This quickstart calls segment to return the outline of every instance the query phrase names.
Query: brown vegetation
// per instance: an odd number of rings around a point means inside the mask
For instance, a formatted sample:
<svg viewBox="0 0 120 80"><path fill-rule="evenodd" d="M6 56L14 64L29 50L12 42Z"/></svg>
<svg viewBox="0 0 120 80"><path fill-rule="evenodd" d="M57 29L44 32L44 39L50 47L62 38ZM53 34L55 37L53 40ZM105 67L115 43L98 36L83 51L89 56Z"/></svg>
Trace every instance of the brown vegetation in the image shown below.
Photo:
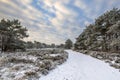
<svg viewBox="0 0 120 80"><path fill-rule="evenodd" d="M36 50L38 51L33 50L31 51L24 52L8 53L1 53L0 56L0 79L5 80L9 79L18 80L32 79L37 80L39 79L41 75L46 75L48 74L50 70L54 69L58 64L61 64L66 61L67 57L68 57L67 53L62 50Z"/></svg>

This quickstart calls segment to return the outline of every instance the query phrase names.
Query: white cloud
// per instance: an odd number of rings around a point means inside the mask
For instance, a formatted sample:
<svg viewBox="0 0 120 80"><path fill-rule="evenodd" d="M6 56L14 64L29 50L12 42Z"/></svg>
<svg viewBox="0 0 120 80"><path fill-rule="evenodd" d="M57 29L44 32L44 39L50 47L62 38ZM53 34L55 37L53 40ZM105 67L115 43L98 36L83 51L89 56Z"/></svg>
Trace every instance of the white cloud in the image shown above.
<svg viewBox="0 0 120 80"><path fill-rule="evenodd" d="M85 21L84 23L87 27L90 23L89 21Z"/></svg>
<svg viewBox="0 0 120 80"><path fill-rule="evenodd" d="M86 3L85 0L73 0L75 1L70 0L38 0L38 2L33 4L37 5L40 9L41 8L43 9L41 10L31 4L34 0L0 0L0 19L3 18L7 18L11 19L15 18L20 20L24 26L25 26L29 29L29 33L30 37L24 40L32 40L32 41L36 40L41 42L52 43L54 42L58 44L63 43L67 38L71 38L73 41L78 36L83 29L85 27L80 27L81 24L85 24L86 25L90 24L87 19L83 18L86 17L93 20L100 14L101 8L104 2L107 2L103 0L93 0L92 4ZM69 7L68 4L70 4L77 7L84 13L84 17L83 17L79 19L78 20L80 12L76 12L74 9L74 8ZM117 0L110 0L110 1L106 3L107 10L108 9L112 7L109 7L115 5ZM47 12L43 12L44 9ZM70 1L74 2L72 3L70 3ZM51 14L53 15L55 16L51 16ZM82 21L79 21L80 20Z"/></svg>
<svg viewBox="0 0 120 80"><path fill-rule="evenodd" d="M90 1L90 4L88 1L84 0L75 0L74 3L75 6L82 10L83 13L84 11L84 15L88 18L92 19L93 20L103 13L103 11L106 12L106 10L109 10L116 6L119 7L120 7L119 2L120 4L120 1L118 0L108 0L110 1L102 0L94 0Z"/></svg>
<svg viewBox="0 0 120 80"><path fill-rule="evenodd" d="M75 0L75 3L74 4L79 8L84 9L82 10L87 10L88 8L88 6L81 0Z"/></svg>

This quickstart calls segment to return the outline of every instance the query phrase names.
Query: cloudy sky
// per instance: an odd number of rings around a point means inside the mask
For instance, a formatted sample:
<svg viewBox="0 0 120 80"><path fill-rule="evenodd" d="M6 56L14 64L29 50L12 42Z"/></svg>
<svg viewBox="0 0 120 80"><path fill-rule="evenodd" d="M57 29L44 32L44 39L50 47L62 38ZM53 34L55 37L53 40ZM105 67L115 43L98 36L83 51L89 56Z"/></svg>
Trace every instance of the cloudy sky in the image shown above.
<svg viewBox="0 0 120 80"><path fill-rule="evenodd" d="M120 0L0 0L0 19L4 18L7 19L18 19L23 23L21 24L25 26L28 28L29 38L25 39L26 40L34 41L34 40L47 43L55 43L57 44L64 43L66 39L70 38L71 40L75 41L75 38L82 32L85 27L85 25L87 25L94 22L94 19L108 10L112 9L114 7L120 8Z"/></svg>

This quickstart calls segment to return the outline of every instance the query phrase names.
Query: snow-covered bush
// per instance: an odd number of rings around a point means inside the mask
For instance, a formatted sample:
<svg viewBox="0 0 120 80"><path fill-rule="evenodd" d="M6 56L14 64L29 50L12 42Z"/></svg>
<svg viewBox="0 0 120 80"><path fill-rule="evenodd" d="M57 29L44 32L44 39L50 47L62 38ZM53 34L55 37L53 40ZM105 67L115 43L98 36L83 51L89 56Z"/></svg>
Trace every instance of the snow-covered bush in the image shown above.
<svg viewBox="0 0 120 80"><path fill-rule="evenodd" d="M90 55L91 56L98 59L103 60L107 63L111 64L109 65L117 69L120 69L120 54L118 53L113 53L103 52L93 51L83 50L79 50L79 52Z"/></svg>
<svg viewBox="0 0 120 80"><path fill-rule="evenodd" d="M68 54L62 50L56 49L52 50L53 49L49 50L30 50L26 52L22 52L10 53L1 53L0 56L0 80L27 80L31 79L34 80L38 80L38 78L42 75L46 75L48 74L50 70L54 69L58 64L61 64L65 62L68 57Z"/></svg>

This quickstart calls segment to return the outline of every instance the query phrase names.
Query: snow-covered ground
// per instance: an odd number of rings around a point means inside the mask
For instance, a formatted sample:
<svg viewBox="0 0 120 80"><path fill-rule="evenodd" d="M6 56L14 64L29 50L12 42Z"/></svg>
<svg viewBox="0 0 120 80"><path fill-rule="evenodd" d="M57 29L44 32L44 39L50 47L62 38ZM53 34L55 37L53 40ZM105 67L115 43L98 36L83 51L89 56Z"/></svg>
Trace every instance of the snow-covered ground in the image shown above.
<svg viewBox="0 0 120 80"><path fill-rule="evenodd" d="M69 57L67 61L61 65L59 66L48 74L49 75L43 76L38 80L120 80L120 72L118 70L111 67L106 63L97 59L94 58L87 55L82 54L71 50L65 50L69 53Z"/></svg>
<svg viewBox="0 0 120 80"><path fill-rule="evenodd" d="M49 72L51 70L55 68L56 68L56 66L61 64L65 62L67 60L68 56L68 54L61 49L46 49L42 50L29 50L25 52L12 52L12 53L10 52L0 53L0 80L39 80L39 77L41 77L41 75L47 75Z"/></svg>

